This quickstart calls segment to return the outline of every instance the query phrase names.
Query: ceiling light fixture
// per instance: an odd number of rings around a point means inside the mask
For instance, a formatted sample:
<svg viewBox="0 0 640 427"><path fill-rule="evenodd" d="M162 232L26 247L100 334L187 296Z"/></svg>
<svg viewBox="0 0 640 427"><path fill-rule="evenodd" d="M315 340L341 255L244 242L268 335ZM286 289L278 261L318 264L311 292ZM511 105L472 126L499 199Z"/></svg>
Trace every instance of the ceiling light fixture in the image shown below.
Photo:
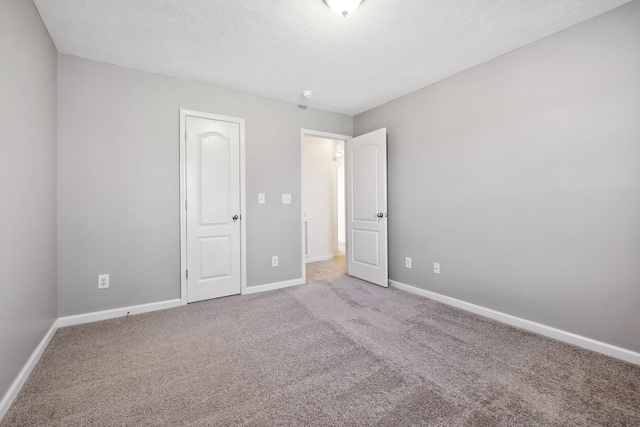
<svg viewBox="0 0 640 427"><path fill-rule="evenodd" d="M305 90L302 92L302 96L308 99L310 99L312 97L313 93L311 90Z"/></svg>
<svg viewBox="0 0 640 427"><path fill-rule="evenodd" d="M324 0L325 2L335 13L344 17L354 12L359 6L363 0Z"/></svg>

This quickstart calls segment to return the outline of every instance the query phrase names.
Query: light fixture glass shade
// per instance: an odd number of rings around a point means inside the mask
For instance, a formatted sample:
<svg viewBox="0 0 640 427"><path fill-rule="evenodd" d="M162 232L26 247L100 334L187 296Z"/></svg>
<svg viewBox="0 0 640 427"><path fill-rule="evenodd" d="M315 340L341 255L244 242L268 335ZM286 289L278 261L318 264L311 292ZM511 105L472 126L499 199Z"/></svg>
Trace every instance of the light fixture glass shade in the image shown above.
<svg viewBox="0 0 640 427"><path fill-rule="evenodd" d="M325 0L326 4L337 14L345 17L355 11L359 6L363 0Z"/></svg>

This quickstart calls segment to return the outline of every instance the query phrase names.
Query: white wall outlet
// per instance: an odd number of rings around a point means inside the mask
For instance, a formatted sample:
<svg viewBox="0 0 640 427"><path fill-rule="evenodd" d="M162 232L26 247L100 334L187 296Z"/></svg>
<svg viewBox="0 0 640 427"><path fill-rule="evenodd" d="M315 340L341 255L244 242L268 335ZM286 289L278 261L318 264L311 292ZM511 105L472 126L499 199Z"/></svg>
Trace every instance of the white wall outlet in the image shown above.
<svg viewBox="0 0 640 427"><path fill-rule="evenodd" d="M290 204L292 203L291 194L282 194L282 204Z"/></svg>
<svg viewBox="0 0 640 427"><path fill-rule="evenodd" d="M102 275L98 275L98 289L105 289L109 288L109 274L100 274Z"/></svg>
<svg viewBox="0 0 640 427"><path fill-rule="evenodd" d="M434 263L434 274L440 274L440 263Z"/></svg>
<svg viewBox="0 0 640 427"><path fill-rule="evenodd" d="M410 257L406 257L405 260L405 267L409 269L413 268L412 267L412 259Z"/></svg>
<svg viewBox="0 0 640 427"><path fill-rule="evenodd" d="M272 267L278 267L279 263L279 261L278 256L272 256Z"/></svg>
<svg viewBox="0 0 640 427"><path fill-rule="evenodd" d="M265 204L266 200L265 193L259 193L258 196L258 204Z"/></svg>

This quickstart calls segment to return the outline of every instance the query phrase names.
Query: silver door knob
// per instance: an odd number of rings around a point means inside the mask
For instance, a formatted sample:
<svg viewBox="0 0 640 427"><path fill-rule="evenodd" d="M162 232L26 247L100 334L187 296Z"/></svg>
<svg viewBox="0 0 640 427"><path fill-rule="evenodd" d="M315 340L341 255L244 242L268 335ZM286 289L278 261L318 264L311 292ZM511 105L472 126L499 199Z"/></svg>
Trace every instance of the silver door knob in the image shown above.
<svg viewBox="0 0 640 427"><path fill-rule="evenodd" d="M236 219L237 221L239 217L237 216L239 215L235 215L231 218L235 221Z"/></svg>
<svg viewBox="0 0 640 427"><path fill-rule="evenodd" d="M384 217L384 213L381 212L377 214L378 219L379 218L383 218Z"/></svg>

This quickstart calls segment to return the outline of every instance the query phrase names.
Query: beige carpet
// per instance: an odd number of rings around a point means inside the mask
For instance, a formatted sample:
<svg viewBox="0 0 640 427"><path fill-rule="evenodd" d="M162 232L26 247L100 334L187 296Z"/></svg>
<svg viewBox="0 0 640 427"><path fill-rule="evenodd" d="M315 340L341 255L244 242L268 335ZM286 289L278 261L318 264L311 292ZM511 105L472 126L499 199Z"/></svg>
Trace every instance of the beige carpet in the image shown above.
<svg viewBox="0 0 640 427"><path fill-rule="evenodd" d="M384 289L346 276L331 261L310 265L307 285L278 291L206 301L180 308L60 329L0 426L57 425L107 425L388 426L432 425L445 426L640 426L640 367L539 336L394 289Z"/></svg>

